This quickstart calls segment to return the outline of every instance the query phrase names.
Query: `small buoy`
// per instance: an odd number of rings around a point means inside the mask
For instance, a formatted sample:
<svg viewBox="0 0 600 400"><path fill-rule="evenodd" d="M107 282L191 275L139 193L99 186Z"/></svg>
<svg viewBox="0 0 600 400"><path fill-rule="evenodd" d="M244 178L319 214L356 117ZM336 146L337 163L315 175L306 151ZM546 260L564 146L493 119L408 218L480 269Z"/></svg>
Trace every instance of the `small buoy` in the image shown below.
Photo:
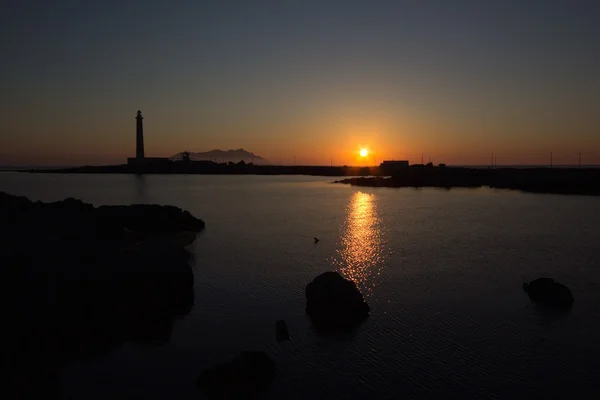
<svg viewBox="0 0 600 400"><path fill-rule="evenodd" d="M289 340L290 338L287 326L284 320L278 320L280 321L276 321L276 325L277 341Z"/></svg>
<svg viewBox="0 0 600 400"><path fill-rule="evenodd" d="M319 239L316 237L314 237L314 242L315 244L319 242Z"/></svg>

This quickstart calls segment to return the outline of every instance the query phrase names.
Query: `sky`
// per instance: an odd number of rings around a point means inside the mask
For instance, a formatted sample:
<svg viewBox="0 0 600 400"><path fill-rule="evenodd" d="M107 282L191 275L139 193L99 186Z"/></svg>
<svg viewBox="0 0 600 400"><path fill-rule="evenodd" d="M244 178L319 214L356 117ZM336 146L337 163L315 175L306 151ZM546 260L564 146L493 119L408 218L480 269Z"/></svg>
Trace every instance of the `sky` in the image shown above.
<svg viewBox="0 0 600 400"><path fill-rule="evenodd" d="M470 1L283 0L59 1L3 0L0 4L0 165L86 165L123 163L135 153L135 115L139 108L144 114L146 156L167 157L184 150L195 151L244 148L279 164L315 164L356 165L389 159L430 160L436 163L486 165L494 152L499 164L548 164L551 151L556 164L577 164L580 151L584 163L600 165L600 2L592 0ZM356 156L361 146L371 150L366 160Z"/></svg>

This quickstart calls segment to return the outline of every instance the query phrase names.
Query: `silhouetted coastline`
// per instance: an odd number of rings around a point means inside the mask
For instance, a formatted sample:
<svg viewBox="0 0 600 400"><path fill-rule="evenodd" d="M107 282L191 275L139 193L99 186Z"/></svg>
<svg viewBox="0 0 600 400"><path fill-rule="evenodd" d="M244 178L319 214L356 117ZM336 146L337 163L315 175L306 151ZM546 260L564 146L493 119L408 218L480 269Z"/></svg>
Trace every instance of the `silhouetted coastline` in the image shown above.
<svg viewBox="0 0 600 400"><path fill-rule="evenodd" d="M257 165L242 162L238 163L216 163L208 161L185 163L165 161L140 165L127 164L110 166L87 166L71 168L51 169L40 169L20 170L19 172L35 173L88 174L193 174L236 175L301 175L324 176L364 176L379 175L383 173L379 167L330 166L291 166Z"/></svg>
<svg viewBox="0 0 600 400"><path fill-rule="evenodd" d="M405 187L432 187L448 189L455 188L470 188L487 187L501 189L509 189L535 193L582 195L600 196L600 169L588 168L509 168L486 169L440 167L410 166L412 167L394 173L390 178L378 177L360 177L341 180L335 183L349 184L355 186L400 188Z"/></svg>
<svg viewBox="0 0 600 400"><path fill-rule="evenodd" d="M162 344L169 341L174 320L189 314L194 304L194 282L189 253L184 249L204 227L204 222L177 208L150 205L97 207L72 199L51 203L34 202L0 192L0 248L4 262L1 271L2 291L7 298L2 307L7 338L2 358L10 365L9 381L15 386L8 391L27 398L53 397L60 391L56 377L60 369L72 361L102 356L128 342L144 344Z"/></svg>

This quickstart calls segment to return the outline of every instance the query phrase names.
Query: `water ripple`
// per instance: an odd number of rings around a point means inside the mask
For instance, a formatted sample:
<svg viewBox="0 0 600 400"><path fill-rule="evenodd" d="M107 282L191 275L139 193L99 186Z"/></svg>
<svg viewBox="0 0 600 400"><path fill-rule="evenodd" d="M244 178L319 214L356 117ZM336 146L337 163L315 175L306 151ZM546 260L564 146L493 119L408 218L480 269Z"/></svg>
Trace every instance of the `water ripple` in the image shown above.
<svg viewBox="0 0 600 400"><path fill-rule="evenodd" d="M370 297L378 284L378 278L383 271L383 267L387 256L385 237L381 219L378 214L377 199L375 194L356 192L351 196L347 210L347 216L341 240L341 248L337 250L337 256L333 259L333 263L343 276L354 281L362 289L364 297Z"/></svg>

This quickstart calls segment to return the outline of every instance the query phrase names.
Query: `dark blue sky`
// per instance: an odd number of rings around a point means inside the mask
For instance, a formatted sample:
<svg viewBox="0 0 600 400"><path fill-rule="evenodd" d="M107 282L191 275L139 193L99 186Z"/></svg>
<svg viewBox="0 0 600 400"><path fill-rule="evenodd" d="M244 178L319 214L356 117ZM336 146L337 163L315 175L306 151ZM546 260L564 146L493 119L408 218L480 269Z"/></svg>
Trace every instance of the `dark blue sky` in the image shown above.
<svg viewBox="0 0 600 400"><path fill-rule="evenodd" d="M3 1L0 11L2 112L0 116L0 163L69 163L118 161L133 152L134 117L138 107L145 112L147 155L167 156L186 148L192 150L243 147L281 162L295 154L317 164L332 156L349 163L357 146L368 146L381 157L413 158L425 151L444 162L469 163L487 162L491 150L503 155L507 162L539 162L552 150L568 159L581 150L600 161L600 1L229 1L106 1L96 2Z"/></svg>

